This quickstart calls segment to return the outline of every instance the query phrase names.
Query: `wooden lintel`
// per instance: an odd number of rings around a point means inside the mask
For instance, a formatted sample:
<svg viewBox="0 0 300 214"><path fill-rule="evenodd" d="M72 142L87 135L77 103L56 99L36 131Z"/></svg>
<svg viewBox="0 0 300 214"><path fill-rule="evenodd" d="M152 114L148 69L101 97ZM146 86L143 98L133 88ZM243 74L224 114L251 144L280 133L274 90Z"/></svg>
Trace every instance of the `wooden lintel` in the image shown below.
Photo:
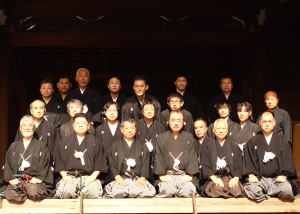
<svg viewBox="0 0 300 214"><path fill-rule="evenodd" d="M235 33L223 33L184 34L68 34L64 33L42 34L34 34L16 33L11 35L11 45L15 47L92 47L90 46L98 47L108 47L131 46L149 47L174 46L212 46L216 47L229 46L250 46L253 42L252 35L247 33L243 34Z"/></svg>

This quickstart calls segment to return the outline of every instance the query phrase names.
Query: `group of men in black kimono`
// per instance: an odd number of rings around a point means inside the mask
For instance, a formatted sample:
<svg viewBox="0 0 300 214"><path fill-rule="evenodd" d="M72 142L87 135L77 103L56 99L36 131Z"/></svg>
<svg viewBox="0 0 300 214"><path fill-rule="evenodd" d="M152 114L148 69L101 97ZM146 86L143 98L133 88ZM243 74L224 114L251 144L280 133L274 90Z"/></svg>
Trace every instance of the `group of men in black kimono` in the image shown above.
<svg viewBox="0 0 300 214"><path fill-rule="evenodd" d="M149 87L144 77L138 75L134 80L133 87L134 95L128 98L120 93L121 85L120 78L113 76L106 82L110 93L101 99L100 93L89 87L90 75L88 69L80 68L76 74L77 88L70 92L71 85L69 78L62 77L57 84L60 93L53 95L53 83L49 80L42 80L40 87L42 98L31 103L27 115L22 118L14 141L9 148L1 174L1 189L8 200L18 200L52 198L76 198L83 192L85 198L164 197L191 197L193 193L206 197L248 197L259 202L270 197L293 199L298 192L295 181L297 177L292 154L291 121L287 112L279 108L277 94L271 91L266 93L264 98L268 110L260 115L256 125L253 121L251 105L240 96L231 93L233 85L230 77L222 78L220 84L222 94L211 101L211 108L208 112L208 118L205 117L199 100L194 96L186 92L187 80L185 76L180 76L175 80L176 92L171 93L162 104L153 96L146 93Z"/></svg>

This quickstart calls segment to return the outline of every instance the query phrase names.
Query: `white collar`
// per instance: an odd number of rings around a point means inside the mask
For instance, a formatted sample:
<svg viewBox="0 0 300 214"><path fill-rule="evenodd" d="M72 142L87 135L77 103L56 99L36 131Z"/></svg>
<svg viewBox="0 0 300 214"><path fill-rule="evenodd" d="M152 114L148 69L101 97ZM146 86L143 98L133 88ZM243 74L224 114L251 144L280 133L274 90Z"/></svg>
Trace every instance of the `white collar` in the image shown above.
<svg viewBox="0 0 300 214"><path fill-rule="evenodd" d="M268 145L270 145L271 140L273 133L273 132L269 135L271 136L265 137L265 138L267 142Z"/></svg>

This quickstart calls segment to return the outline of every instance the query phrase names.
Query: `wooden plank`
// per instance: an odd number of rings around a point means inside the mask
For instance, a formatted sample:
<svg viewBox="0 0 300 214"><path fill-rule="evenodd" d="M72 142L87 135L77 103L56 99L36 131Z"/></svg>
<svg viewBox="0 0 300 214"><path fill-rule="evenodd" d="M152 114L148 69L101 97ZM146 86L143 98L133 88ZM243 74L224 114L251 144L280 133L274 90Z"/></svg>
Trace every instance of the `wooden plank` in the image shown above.
<svg viewBox="0 0 300 214"><path fill-rule="evenodd" d="M84 199L84 206L83 213L193 213L192 200L191 198L147 198L145 199ZM276 198L271 198L260 203L257 203L246 198L234 199L228 199L196 198L197 209L197 213L300 213L300 199L297 199L293 202L285 202ZM34 201L28 200L24 203L10 202L4 199L2 209L0 209L0 213L10 214L21 213L37 213L41 214L50 213L79 213L80 199L47 199L40 201Z"/></svg>
<svg viewBox="0 0 300 214"><path fill-rule="evenodd" d="M192 46L190 47L203 46L205 47L210 46L216 47L249 46L253 43L253 36L249 33L208 33L174 34L130 34L132 33L124 34L101 34L83 33L79 34L65 33L34 33L30 34L26 33L13 33L10 38L12 46L17 47L80 47L84 46L91 47L118 47L122 46L147 47L165 47L172 46L181 47Z"/></svg>

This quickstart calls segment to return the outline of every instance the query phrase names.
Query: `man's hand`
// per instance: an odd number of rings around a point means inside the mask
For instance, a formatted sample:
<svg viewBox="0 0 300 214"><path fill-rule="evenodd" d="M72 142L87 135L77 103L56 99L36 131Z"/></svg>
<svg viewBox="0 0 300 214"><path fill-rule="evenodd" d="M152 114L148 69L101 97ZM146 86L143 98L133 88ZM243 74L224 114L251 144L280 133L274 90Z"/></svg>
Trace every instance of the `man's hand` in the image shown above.
<svg viewBox="0 0 300 214"><path fill-rule="evenodd" d="M231 179L229 183L229 187L231 188L237 186L239 181L239 177L235 177Z"/></svg>
<svg viewBox="0 0 300 214"><path fill-rule="evenodd" d="M97 179L95 177L91 175L92 176L89 176L85 179L84 184L84 186L86 186L91 183L92 183Z"/></svg>
<svg viewBox="0 0 300 214"><path fill-rule="evenodd" d="M16 185L20 183L20 181L16 178L17 179L13 179L8 181L10 183L8 184L15 185Z"/></svg>
<svg viewBox="0 0 300 214"><path fill-rule="evenodd" d="M192 181L193 176L188 175L185 175L181 176L180 184L181 183Z"/></svg>
<svg viewBox="0 0 300 214"><path fill-rule="evenodd" d="M126 183L124 179L119 175L115 176L115 184L114 185L118 187L123 188L126 186Z"/></svg>
<svg viewBox="0 0 300 214"><path fill-rule="evenodd" d="M276 180L277 183L285 183L287 179L287 177L285 176L278 176Z"/></svg>
<svg viewBox="0 0 300 214"><path fill-rule="evenodd" d="M214 176L210 176L210 178L217 186L224 187L224 185L223 181L219 178L217 178L217 177L213 175Z"/></svg>
<svg viewBox="0 0 300 214"><path fill-rule="evenodd" d="M67 182L68 183L73 183L73 179L72 179L71 175L68 174L64 171L60 171L60 173L62 177L63 181Z"/></svg>
<svg viewBox="0 0 300 214"><path fill-rule="evenodd" d="M146 179L145 177L141 177L136 181L136 185L142 187L146 187L147 186Z"/></svg>
<svg viewBox="0 0 300 214"><path fill-rule="evenodd" d="M30 181L31 184L38 184L42 183L42 180L35 178L37 177L32 177L32 179Z"/></svg>
<svg viewBox="0 0 300 214"><path fill-rule="evenodd" d="M253 174L249 174L249 182L252 183L257 183L258 182L258 178Z"/></svg>
<svg viewBox="0 0 300 214"><path fill-rule="evenodd" d="M169 175L160 175L159 178L162 182L173 182L173 180L171 176Z"/></svg>

